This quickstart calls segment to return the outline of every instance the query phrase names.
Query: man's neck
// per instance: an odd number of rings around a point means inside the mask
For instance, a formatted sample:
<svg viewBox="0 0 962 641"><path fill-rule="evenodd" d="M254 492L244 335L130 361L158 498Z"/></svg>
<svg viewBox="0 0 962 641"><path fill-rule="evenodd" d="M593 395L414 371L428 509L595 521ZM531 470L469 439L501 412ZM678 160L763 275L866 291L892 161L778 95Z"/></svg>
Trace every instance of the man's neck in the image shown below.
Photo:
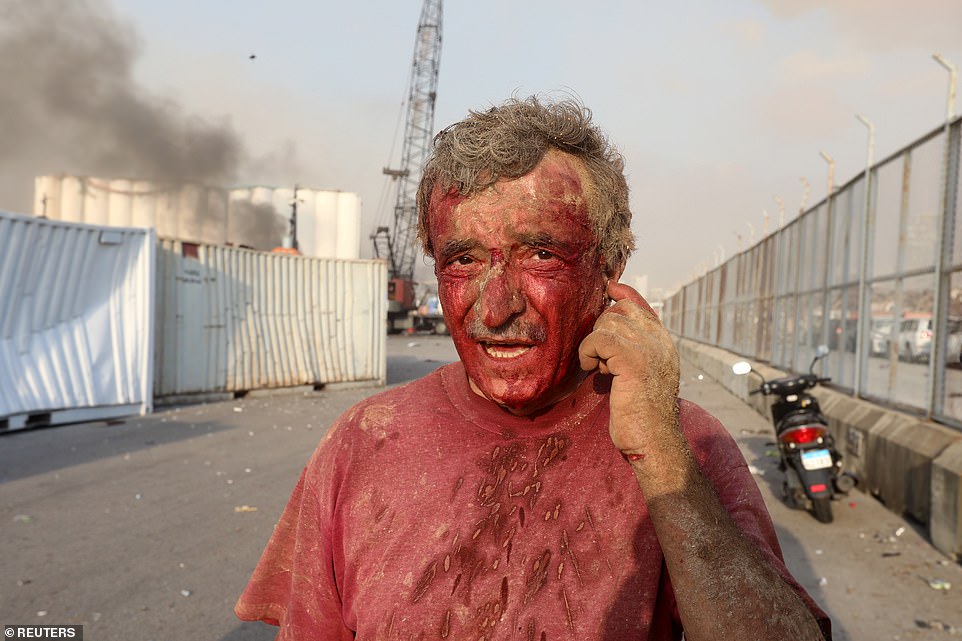
<svg viewBox="0 0 962 641"><path fill-rule="evenodd" d="M579 367L575 367L571 373L559 384L553 387L549 392L526 404L522 407L513 407L505 405L491 399L468 376L468 381L471 391L481 397L491 401L499 406L503 410L516 416L534 416L548 409L557 403L573 394L588 376L590 372L586 372Z"/></svg>

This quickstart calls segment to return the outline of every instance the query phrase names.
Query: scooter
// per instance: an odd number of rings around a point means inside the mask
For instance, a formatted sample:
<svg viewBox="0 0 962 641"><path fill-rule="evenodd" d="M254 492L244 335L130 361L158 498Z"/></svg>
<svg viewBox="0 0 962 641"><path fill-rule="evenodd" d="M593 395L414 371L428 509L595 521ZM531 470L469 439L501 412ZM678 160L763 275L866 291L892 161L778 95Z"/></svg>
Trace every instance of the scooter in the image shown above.
<svg viewBox="0 0 962 641"><path fill-rule="evenodd" d="M846 494L857 484L855 477L842 471L842 459L816 399L807 391L831 379L826 377L820 377L814 373L815 364L830 353L828 347L824 345L818 347L807 374L783 377L767 381L745 361L736 362L731 368L736 375L755 374L763 381L757 389L751 390L750 394L776 395L778 399L772 404L771 411L780 455L779 468L784 472L783 493L786 502L793 508L810 510L817 520L829 524L833 519L831 499Z"/></svg>

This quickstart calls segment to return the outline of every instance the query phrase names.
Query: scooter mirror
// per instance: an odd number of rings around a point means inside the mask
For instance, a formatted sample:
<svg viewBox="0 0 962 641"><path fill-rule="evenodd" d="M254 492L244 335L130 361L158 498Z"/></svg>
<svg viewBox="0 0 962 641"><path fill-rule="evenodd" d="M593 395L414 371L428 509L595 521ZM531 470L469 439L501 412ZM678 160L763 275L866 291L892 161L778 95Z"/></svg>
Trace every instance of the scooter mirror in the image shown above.
<svg viewBox="0 0 962 641"><path fill-rule="evenodd" d="M829 354L830 350L827 345L822 344L817 347L815 353L817 358L821 358L826 356Z"/></svg>
<svg viewBox="0 0 962 641"><path fill-rule="evenodd" d="M739 376L749 374L752 370L751 365L746 361L740 361L732 364L732 370L734 374Z"/></svg>

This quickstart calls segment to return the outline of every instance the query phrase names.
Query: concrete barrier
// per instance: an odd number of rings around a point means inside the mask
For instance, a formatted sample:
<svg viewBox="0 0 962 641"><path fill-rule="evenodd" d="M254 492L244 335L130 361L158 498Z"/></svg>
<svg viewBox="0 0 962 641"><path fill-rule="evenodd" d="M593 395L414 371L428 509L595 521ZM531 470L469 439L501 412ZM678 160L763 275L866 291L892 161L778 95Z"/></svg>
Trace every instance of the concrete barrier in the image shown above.
<svg viewBox="0 0 962 641"><path fill-rule="evenodd" d="M906 516L927 527L933 544L941 551L955 559L962 559L962 433L899 411L885 408L821 386L813 391L828 421L830 429L842 453L845 470L859 478L859 489L873 495L895 513ZM770 418L771 398L760 395L749 396L748 391L757 385L757 379L733 376L730 365L742 358L722 349L675 337L680 356L719 382L765 417ZM752 366L767 379L788 374L752 361Z"/></svg>
<svg viewBox="0 0 962 641"><path fill-rule="evenodd" d="M958 559L962 556L962 500L962 441L957 441L944 450L933 462L931 479L932 489L932 518L930 522L930 533L934 546L953 555Z"/></svg>

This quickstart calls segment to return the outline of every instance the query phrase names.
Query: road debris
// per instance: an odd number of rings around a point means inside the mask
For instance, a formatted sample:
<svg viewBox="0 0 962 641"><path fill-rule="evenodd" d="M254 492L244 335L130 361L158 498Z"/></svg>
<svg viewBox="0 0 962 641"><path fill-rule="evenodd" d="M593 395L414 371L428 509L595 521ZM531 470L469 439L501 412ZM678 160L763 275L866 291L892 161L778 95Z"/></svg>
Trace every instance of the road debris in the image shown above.
<svg viewBox="0 0 962 641"><path fill-rule="evenodd" d="M928 580L928 583L931 588L937 590L942 590L947 591L951 589L951 584L950 582L940 578L933 578Z"/></svg>
<svg viewBox="0 0 962 641"><path fill-rule="evenodd" d="M247 513L259 511L257 507L250 506L245 504L246 505L235 506L234 511L236 513Z"/></svg>
<svg viewBox="0 0 962 641"><path fill-rule="evenodd" d="M764 476L765 474L764 470L762 470L753 465L749 465L748 468L751 474L753 475L760 476Z"/></svg>
<svg viewBox="0 0 962 641"><path fill-rule="evenodd" d="M188 589L182 589L180 592L181 595L186 598L186 597L190 597L192 595L192 591Z"/></svg>
<svg viewBox="0 0 962 641"><path fill-rule="evenodd" d="M924 621L922 620L916 620L915 622L916 626L922 629L941 630L953 635L958 634L962 634L962 629L958 628L939 620Z"/></svg>

